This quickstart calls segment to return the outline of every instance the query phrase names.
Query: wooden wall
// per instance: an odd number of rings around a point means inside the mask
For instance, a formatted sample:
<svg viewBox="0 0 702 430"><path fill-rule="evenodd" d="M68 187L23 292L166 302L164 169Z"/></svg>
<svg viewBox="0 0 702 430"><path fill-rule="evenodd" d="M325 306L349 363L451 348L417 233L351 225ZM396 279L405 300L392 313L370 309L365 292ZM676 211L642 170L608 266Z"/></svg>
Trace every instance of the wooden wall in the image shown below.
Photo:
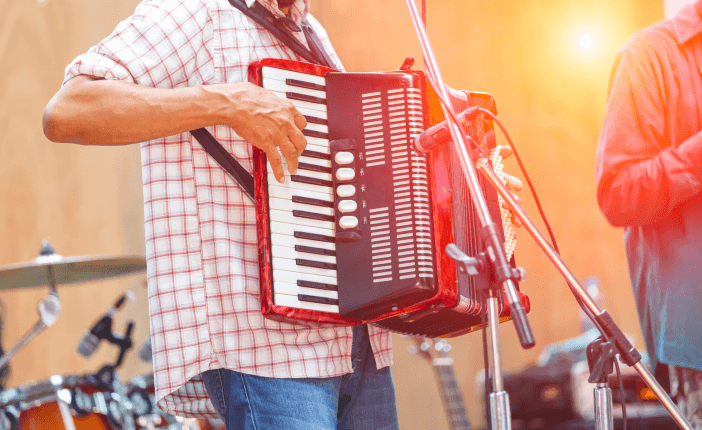
<svg viewBox="0 0 702 430"><path fill-rule="evenodd" d="M516 1L428 0L428 29L445 81L454 88L490 92L496 97L499 115L513 137L537 189L566 261L578 277L597 276L602 280L608 310L625 331L635 336L637 346L643 348L623 253L622 232L609 226L598 210L595 197L594 156L604 105L609 70L616 50L634 30L662 18L662 0ZM138 1L84 0L0 0L0 266L34 259L43 238L50 236L58 252L67 256L94 254L144 254L139 147L91 148L47 142L41 131L42 109L61 84L64 66L106 35L132 12ZM139 345L148 334L146 291L143 274L121 279L60 287L63 312L57 324L38 337L13 359L10 387L54 375L91 372L113 358L113 349L104 345L92 360L81 359L73 350L84 330L127 288L137 292L138 300L132 315L137 321L135 340ZM315 0L312 13L325 25L348 71L390 70L399 67L406 56L422 58L405 5L401 0ZM525 232L520 230L517 258L528 274L522 287L532 300L531 322L538 344L533 350L521 350L511 324L502 325L502 352L506 371L518 371L533 362L545 345L579 334L579 312L568 288ZM395 378L402 429L448 429L430 365L406 352L410 342L395 336ZM2 292L2 345L9 350L38 319L36 305L47 289L16 289ZM476 374L482 367L480 336L476 334L452 340L456 371L472 423L482 423L482 408L476 388ZM588 53L579 51L574 42L581 29L591 29L597 48ZM149 365L139 362L133 352L127 358L122 378L149 372ZM537 211L526 190L520 195L528 212L536 219ZM509 161L507 171L517 173L516 163Z"/></svg>

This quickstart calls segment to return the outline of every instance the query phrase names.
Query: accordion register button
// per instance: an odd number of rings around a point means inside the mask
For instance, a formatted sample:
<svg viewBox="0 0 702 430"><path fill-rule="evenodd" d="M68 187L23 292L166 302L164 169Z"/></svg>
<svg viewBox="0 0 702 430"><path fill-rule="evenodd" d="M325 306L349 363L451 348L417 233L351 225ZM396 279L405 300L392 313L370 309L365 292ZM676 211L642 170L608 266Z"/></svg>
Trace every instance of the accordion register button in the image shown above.
<svg viewBox="0 0 702 430"><path fill-rule="evenodd" d="M355 176L355 172L353 169L349 168L341 168L337 170L336 174L336 178L341 181L343 181L352 180Z"/></svg>
<svg viewBox="0 0 702 430"><path fill-rule="evenodd" d="M348 229L355 228L358 224L358 220L356 217L350 216L343 216L339 221L339 226L344 229Z"/></svg>
<svg viewBox="0 0 702 430"><path fill-rule="evenodd" d="M355 193L355 187L352 185L347 185L349 184L345 185L342 185L337 188L337 195L340 197L344 198L353 196Z"/></svg>
<svg viewBox="0 0 702 430"><path fill-rule="evenodd" d="M353 200L343 200L338 204L339 211L343 213L347 213L356 211L357 207L357 203Z"/></svg>
<svg viewBox="0 0 702 430"><path fill-rule="evenodd" d="M354 157L352 153L350 152L338 152L335 156L335 160L337 164L342 165L350 164L354 161Z"/></svg>

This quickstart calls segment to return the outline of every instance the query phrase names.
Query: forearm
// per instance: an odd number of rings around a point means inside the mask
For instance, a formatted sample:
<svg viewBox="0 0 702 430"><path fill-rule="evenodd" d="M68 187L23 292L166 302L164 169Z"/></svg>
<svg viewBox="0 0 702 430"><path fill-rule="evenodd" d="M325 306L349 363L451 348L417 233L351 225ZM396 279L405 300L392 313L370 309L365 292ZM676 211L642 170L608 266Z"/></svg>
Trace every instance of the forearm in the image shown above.
<svg viewBox="0 0 702 430"><path fill-rule="evenodd" d="M670 215L674 208L702 192L702 132L691 137L678 147L669 147L646 159L627 162L618 165L608 164L598 179L598 202L607 219L615 226L644 225L659 221ZM614 155L610 154L611 158L625 159L626 155L618 154ZM598 159L598 165L607 165Z"/></svg>
<svg viewBox="0 0 702 430"><path fill-rule="evenodd" d="M98 80L85 76L81 76L67 83L51 100L44 111L43 126L46 135L51 141L101 145L116 145L134 143L172 135L207 126L226 123L226 114L230 109L232 99L206 86L200 86L171 89L153 88L115 80Z"/></svg>

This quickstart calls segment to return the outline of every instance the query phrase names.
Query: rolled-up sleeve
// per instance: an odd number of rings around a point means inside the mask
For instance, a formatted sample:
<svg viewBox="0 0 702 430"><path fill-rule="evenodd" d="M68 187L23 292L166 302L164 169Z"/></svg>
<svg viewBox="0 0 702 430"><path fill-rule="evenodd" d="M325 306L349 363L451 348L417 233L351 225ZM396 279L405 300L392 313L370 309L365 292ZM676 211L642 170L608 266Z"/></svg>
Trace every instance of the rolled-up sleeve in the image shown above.
<svg viewBox="0 0 702 430"><path fill-rule="evenodd" d="M670 142L672 125L681 118L670 118L677 112L669 112L670 87L675 78L672 61L666 61L664 49L657 49L655 44L640 43L622 51L612 82L596 156L597 197L601 209L608 221L615 226L647 225L661 220L670 215L675 207L697 195L702 189L702 134L698 132L680 143ZM697 112L682 112L688 115L697 115Z"/></svg>
<svg viewBox="0 0 702 430"><path fill-rule="evenodd" d="M100 78L120 80L153 87L172 88L186 84L192 73L205 73L214 69L212 53L210 47L213 36L213 26L205 4L196 0L146 0L138 5L133 15L118 25L112 34L85 53L79 56L65 69L64 84L78 75L88 75ZM199 77L201 82L206 82L206 77Z"/></svg>

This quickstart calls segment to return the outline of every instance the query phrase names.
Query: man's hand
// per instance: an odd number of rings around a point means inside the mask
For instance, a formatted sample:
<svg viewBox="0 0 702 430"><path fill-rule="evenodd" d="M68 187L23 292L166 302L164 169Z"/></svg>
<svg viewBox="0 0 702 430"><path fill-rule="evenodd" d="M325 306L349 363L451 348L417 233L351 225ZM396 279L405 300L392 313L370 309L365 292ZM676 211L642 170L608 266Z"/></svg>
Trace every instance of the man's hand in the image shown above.
<svg viewBox="0 0 702 430"><path fill-rule="evenodd" d="M506 187L509 191L513 192L513 196L518 203L521 203L521 199L514 193L522 190L523 186L522 182L517 178L505 173L505 183ZM514 154L510 146L498 146L501 155L504 160ZM521 221L516 217L512 213L512 224L516 227L521 227L522 225Z"/></svg>
<svg viewBox="0 0 702 430"><path fill-rule="evenodd" d="M121 145L174 135L207 126L222 125L231 126L237 134L265 152L272 166L276 179L284 181L284 172L279 148L286 160L291 175L297 171L298 157L306 147L306 140L301 131L307 123L303 115L298 112L290 101L278 97L269 91L246 82L198 86L170 89L154 88L116 80L108 80L82 75L71 80L59 90L46 107L43 122L45 135L52 141L76 143L90 145Z"/></svg>
<svg viewBox="0 0 702 430"><path fill-rule="evenodd" d="M215 85L205 88L222 91L231 99L233 111L228 124L233 128L238 135L266 153L276 178L281 184L284 180L284 172L282 160L278 147L284 156L290 174L295 174L297 170L298 158L305 148L307 143L302 131L307 125L306 119L294 106L290 101L277 96L270 91L248 83L243 83L238 85L235 92L227 94L228 88Z"/></svg>

